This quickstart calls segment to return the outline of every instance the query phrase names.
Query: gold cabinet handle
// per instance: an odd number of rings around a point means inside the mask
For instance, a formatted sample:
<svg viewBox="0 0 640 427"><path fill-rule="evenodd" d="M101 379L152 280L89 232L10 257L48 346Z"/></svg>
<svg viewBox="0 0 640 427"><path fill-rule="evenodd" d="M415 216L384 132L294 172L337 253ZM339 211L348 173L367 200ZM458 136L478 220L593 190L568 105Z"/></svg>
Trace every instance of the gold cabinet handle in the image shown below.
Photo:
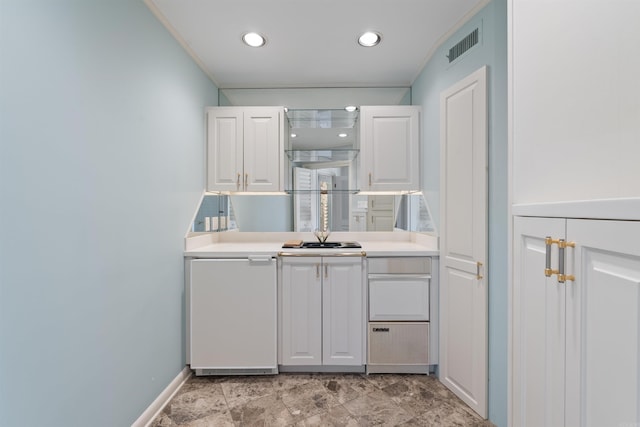
<svg viewBox="0 0 640 427"><path fill-rule="evenodd" d="M372 183L372 173L370 172L368 177L369 179L369 187L371 187Z"/></svg>
<svg viewBox="0 0 640 427"><path fill-rule="evenodd" d="M247 189L248 185L248 173L245 173L245 180L244 184L245 190Z"/></svg>
<svg viewBox="0 0 640 427"><path fill-rule="evenodd" d="M568 242L563 239L559 239L558 243L559 253L559 260L558 267L559 265L558 274L558 283L564 283L568 280L571 281L575 281L575 275L565 275L566 265L566 248L568 247L575 248L575 242Z"/></svg>
<svg viewBox="0 0 640 427"><path fill-rule="evenodd" d="M325 274L325 276L323 277L328 278L328 266L326 263L324 266Z"/></svg>
<svg viewBox="0 0 640 427"><path fill-rule="evenodd" d="M480 271L483 265L483 263L479 261L477 263L477 271L476 276L478 281L479 280L483 279L483 276Z"/></svg>
<svg viewBox="0 0 640 427"><path fill-rule="evenodd" d="M320 277L320 265L318 264L316 264L316 278L319 279Z"/></svg>
<svg viewBox="0 0 640 427"><path fill-rule="evenodd" d="M553 275L557 275L558 283L564 284L567 280L571 281L575 281L575 275L566 275L566 248L568 247L575 248L575 242L568 242L564 239L553 239L549 236L546 236L545 241L545 266L544 273L547 278ZM551 245L556 244L558 245L558 269L551 269Z"/></svg>
<svg viewBox="0 0 640 427"><path fill-rule="evenodd" d="M237 189L241 188L240 187L240 180L241 174L239 173L237 173L237 181L236 186L237 184Z"/></svg>
<svg viewBox="0 0 640 427"><path fill-rule="evenodd" d="M544 274L547 278L554 274L558 274L560 272L557 270L553 270L551 267L551 244L556 244L560 241L552 239L550 236L545 236L545 265Z"/></svg>

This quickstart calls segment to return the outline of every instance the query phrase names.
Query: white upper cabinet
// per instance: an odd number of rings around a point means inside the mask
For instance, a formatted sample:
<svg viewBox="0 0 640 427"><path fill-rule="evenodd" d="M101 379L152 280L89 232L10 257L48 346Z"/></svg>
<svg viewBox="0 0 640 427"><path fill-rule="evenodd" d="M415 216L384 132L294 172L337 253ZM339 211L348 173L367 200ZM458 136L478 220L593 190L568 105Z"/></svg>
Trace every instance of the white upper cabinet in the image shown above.
<svg viewBox="0 0 640 427"><path fill-rule="evenodd" d="M269 191L283 191L284 138L284 110L280 107L212 107L207 110L208 128L207 133L207 190L212 191L252 192Z"/></svg>
<svg viewBox="0 0 640 427"><path fill-rule="evenodd" d="M360 153L361 160L360 177L361 189L367 191L397 191L420 190L419 174L420 159L419 154L420 124L420 106L361 106L360 110L361 134Z"/></svg>

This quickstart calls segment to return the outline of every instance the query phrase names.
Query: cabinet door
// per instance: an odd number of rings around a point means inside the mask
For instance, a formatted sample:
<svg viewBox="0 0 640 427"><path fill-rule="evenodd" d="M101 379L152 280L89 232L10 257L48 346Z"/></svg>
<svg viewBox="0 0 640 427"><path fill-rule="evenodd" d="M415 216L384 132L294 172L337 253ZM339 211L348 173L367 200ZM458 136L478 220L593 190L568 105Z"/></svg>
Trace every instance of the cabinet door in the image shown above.
<svg viewBox="0 0 640 427"><path fill-rule="evenodd" d="M419 130L420 108L415 106L362 106L361 114L361 188L367 190L388 191L419 190Z"/></svg>
<svg viewBox="0 0 640 427"><path fill-rule="evenodd" d="M281 170L283 159L284 147L280 145L281 137L281 131L282 109L273 107L244 108L244 175L245 191L281 191Z"/></svg>
<svg viewBox="0 0 640 427"><path fill-rule="evenodd" d="M323 365L363 365L364 327L364 288L361 258L323 258L323 283Z"/></svg>
<svg viewBox="0 0 640 427"><path fill-rule="evenodd" d="M514 263L512 363L512 426L580 426L633 425L640 423L640 247L640 222L538 218L514 218ZM575 242L575 248L566 248L566 273L576 277L561 285L555 275L547 279L543 275L545 260L544 236ZM551 255L551 268L558 269L559 261L555 243Z"/></svg>
<svg viewBox="0 0 640 427"><path fill-rule="evenodd" d="M547 278L544 273L545 263L545 237L563 238L565 234L565 219L549 218L531 218L515 217L514 222L514 274L512 297L513 316L512 337L512 419L510 425L517 427L564 426L565 308L565 286L558 284L555 276ZM557 268L558 248L553 244L552 249L553 268Z"/></svg>
<svg viewBox="0 0 640 427"><path fill-rule="evenodd" d="M208 108L207 116L207 189L211 191L241 191L243 187L243 114L241 108Z"/></svg>
<svg viewBox="0 0 640 427"><path fill-rule="evenodd" d="M566 426L617 426L640 425L640 221L567 220L567 238L576 244L573 257L569 248L567 272L575 275L575 282L566 281L567 292Z"/></svg>
<svg viewBox="0 0 640 427"><path fill-rule="evenodd" d="M322 271L321 258L313 258L285 258L282 265L282 271L281 320L281 341L282 357L281 364L286 365L322 365Z"/></svg>
<svg viewBox="0 0 640 427"><path fill-rule="evenodd" d="M245 259L199 259L191 261L189 302L190 342L190 364L192 369L225 368L243 369L254 368L275 368L277 364L277 325L276 266L275 261L270 259L262 262L256 262Z"/></svg>

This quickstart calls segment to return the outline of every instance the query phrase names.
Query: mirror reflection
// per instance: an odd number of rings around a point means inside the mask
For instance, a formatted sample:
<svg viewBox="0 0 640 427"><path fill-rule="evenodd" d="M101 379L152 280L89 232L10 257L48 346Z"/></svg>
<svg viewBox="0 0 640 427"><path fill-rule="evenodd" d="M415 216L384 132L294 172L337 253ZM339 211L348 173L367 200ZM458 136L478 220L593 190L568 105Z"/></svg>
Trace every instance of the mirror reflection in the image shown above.
<svg viewBox="0 0 640 427"><path fill-rule="evenodd" d="M247 232L312 231L320 227L320 191L294 193L289 195L205 195L198 210L191 231L195 232L242 231ZM375 195L353 194L343 191L329 191L328 195L329 207L329 218L328 228L332 231L408 231L436 233L429 210L422 193L396 195ZM322 180L328 177L327 171L318 170Z"/></svg>
<svg viewBox="0 0 640 427"><path fill-rule="evenodd" d="M320 214L321 184L326 183L328 207L328 228L333 231L411 231L435 233L428 206L421 193L400 195L360 195L357 181L359 157L359 111L346 111L343 107L347 105L410 105L409 88L320 88L316 89L221 89L221 105L288 105L285 150L288 163L285 186L286 195L246 195L241 193L229 195L205 195L193 225L192 231L205 231L209 216L209 231L229 231L236 230L246 232L281 231L312 231L320 227Z"/></svg>

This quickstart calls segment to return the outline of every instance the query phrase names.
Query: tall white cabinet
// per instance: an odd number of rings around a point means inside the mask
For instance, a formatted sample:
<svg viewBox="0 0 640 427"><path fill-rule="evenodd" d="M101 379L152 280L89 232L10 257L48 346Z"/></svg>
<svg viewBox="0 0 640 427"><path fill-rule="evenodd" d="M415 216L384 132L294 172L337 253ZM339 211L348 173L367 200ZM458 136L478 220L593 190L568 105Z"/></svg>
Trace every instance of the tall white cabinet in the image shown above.
<svg viewBox="0 0 640 427"><path fill-rule="evenodd" d="M640 420L640 237L640 222L518 217L514 222L513 350L513 426L599 426L636 425ZM563 252L561 239L568 243ZM559 271L568 277L559 277Z"/></svg>
<svg viewBox="0 0 640 427"><path fill-rule="evenodd" d="M360 183L361 189L369 191L401 191L420 190L419 157L420 121L421 108L417 106L361 106L360 111L360 135L361 139L360 152Z"/></svg>
<svg viewBox="0 0 640 427"><path fill-rule="evenodd" d="M640 214L640 170L636 165L640 154L640 56L632 54L640 43L640 32L634 29L640 19L640 2L620 0L598 0L580 3L578 10L574 1L535 2L523 0L509 0L509 74L512 228L512 265L510 350L509 426L619 426L640 424ZM567 32L567 26L586 30Z"/></svg>
<svg viewBox="0 0 640 427"><path fill-rule="evenodd" d="M284 109L280 107L209 107L207 111L207 190L212 191L248 192L283 191L284 182Z"/></svg>
<svg viewBox="0 0 640 427"><path fill-rule="evenodd" d="M280 364L284 366L317 366L321 365L344 366L362 366L364 362L364 296L363 261L361 257L284 257L282 263L282 275L280 283L281 325L280 337L281 353Z"/></svg>

